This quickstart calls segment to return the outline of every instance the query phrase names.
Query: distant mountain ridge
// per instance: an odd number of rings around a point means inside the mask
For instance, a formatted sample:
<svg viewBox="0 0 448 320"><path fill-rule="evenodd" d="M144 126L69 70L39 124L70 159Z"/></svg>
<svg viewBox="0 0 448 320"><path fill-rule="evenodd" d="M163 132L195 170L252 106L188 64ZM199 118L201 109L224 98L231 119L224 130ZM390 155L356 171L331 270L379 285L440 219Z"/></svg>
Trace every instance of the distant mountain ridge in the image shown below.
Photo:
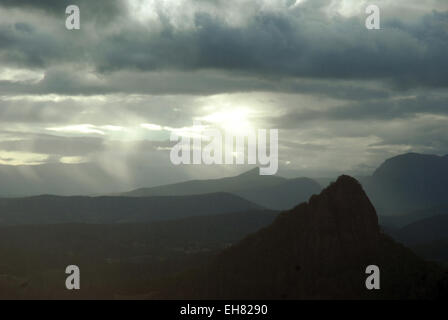
<svg viewBox="0 0 448 320"><path fill-rule="evenodd" d="M185 196L167 196L135 198L131 197L88 197L76 196L72 197L54 196L41 196L25 198L0 199L0 225L35 224L76 223L116 223L143 222L184 218L189 216L208 215L255 210L261 210L260 206L238 196L227 193L212 193L203 195Z"/></svg>
<svg viewBox="0 0 448 320"><path fill-rule="evenodd" d="M246 238L239 243L226 250L205 268L177 277L161 292L161 296L194 299L349 299L436 297L441 294L439 283L444 274L437 266L427 263L408 250L380 232L377 215L373 206L359 183L351 177L342 176L318 195L312 196L309 201L279 215L273 224ZM365 287L365 268L371 264L380 266L381 274L381 290L368 291Z"/></svg>
<svg viewBox="0 0 448 320"><path fill-rule="evenodd" d="M448 204L444 204L446 205L441 205L424 209L406 212L405 214L397 215L389 215L383 216L385 215L380 216L380 224L388 227L399 228L403 227L409 224L423 220L431 217L443 215L448 215Z"/></svg>
<svg viewBox="0 0 448 320"><path fill-rule="evenodd" d="M360 178L361 182L380 215L402 215L412 211L422 210L442 206L448 206L447 188L448 184L448 155L443 156L412 153L407 153L387 159L369 176ZM267 208L278 210L284 210L292 208L295 204L305 201L312 195L320 192L322 188L315 180L307 178L297 178L291 179L275 176L260 176L257 168L236 176L220 179L204 180L193 180L180 183L149 188L143 188L119 194L121 196L132 196L141 197L163 195L186 195L203 194L211 192L227 192L238 195Z"/></svg>
<svg viewBox="0 0 448 320"><path fill-rule="evenodd" d="M401 228L386 227L384 231L391 235L393 238L409 247L420 256L431 261L441 261L448 262L448 214L439 215L434 215L411 223Z"/></svg>
<svg viewBox="0 0 448 320"><path fill-rule="evenodd" d="M237 176L218 179L204 180L193 180L180 183L149 188L143 188L119 194L121 196L141 197L175 195L189 195L204 194L214 192L226 192L235 194L267 208L276 210L289 209L297 203L305 201L313 194L320 192L322 188L318 183L311 179L303 178L288 179L277 176L263 176L259 175L259 169L256 168Z"/></svg>
<svg viewBox="0 0 448 320"><path fill-rule="evenodd" d="M408 153L391 158L387 160L374 172L372 176L364 179L363 184L372 201L381 213L390 214L401 214L405 212L434 207L446 204L448 204L447 188L448 184L448 155L444 156L431 155L412 153Z"/></svg>
<svg viewBox="0 0 448 320"><path fill-rule="evenodd" d="M287 179L276 176L260 176L257 168L256 168L237 176L215 179L201 180L194 180L161 186L148 188L142 188L120 194L118 195L125 196L141 197L152 196L159 196L174 195L178 196L183 195L191 195L218 192L226 192L233 193L247 188L251 188L255 185L260 184L260 186L270 186L277 185L285 181Z"/></svg>
<svg viewBox="0 0 448 320"><path fill-rule="evenodd" d="M448 214L443 215L438 215L423 219L409 224L399 229L396 229L393 233L394 237L402 242L407 245L412 245L432 242L442 240L448 240Z"/></svg>

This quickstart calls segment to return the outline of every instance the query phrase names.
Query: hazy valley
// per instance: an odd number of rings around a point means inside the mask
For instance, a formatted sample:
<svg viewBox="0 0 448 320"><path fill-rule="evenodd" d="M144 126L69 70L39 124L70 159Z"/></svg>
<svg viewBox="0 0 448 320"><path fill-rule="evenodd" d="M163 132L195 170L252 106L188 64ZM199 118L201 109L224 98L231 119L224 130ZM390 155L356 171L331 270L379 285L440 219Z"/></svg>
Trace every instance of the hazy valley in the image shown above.
<svg viewBox="0 0 448 320"><path fill-rule="evenodd" d="M371 299L382 298L438 298L446 295L448 251L448 217L442 182L446 179L447 158L409 154L386 161L370 178L361 178L362 187L354 178L343 176L323 190L317 182L307 178L287 179L274 176L260 176L253 170L235 177L211 180L200 180L100 197L78 197L44 196L0 199L0 298L117 298L149 299L158 298L207 298L316 299L339 298ZM370 264L381 265L384 286L380 293L367 292L364 287L364 267ZM82 270L83 290L73 293L65 290L63 269L70 264L77 264ZM426 168L435 166L434 161L440 174L429 172ZM379 174L386 169L388 175Z"/></svg>

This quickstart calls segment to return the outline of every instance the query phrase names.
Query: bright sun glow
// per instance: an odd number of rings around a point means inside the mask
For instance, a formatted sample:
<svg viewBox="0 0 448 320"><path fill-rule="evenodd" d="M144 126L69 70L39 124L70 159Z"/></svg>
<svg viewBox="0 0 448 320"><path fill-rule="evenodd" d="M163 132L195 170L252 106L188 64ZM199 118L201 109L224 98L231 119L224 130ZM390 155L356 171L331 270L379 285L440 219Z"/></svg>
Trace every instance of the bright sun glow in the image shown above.
<svg viewBox="0 0 448 320"><path fill-rule="evenodd" d="M197 118L197 120L202 121L218 126L227 131L233 133L243 133L253 129L253 126L250 121L250 116L251 112L249 109L241 108L225 111L219 111L206 116Z"/></svg>
<svg viewBox="0 0 448 320"><path fill-rule="evenodd" d="M148 20L156 19L157 18L157 14L155 10L154 9L154 5L153 1L131 0L128 3L131 14L138 20L142 22L144 22Z"/></svg>
<svg viewBox="0 0 448 320"><path fill-rule="evenodd" d="M339 14L346 17L357 15L363 12L363 10L366 6L368 2L369 1L363 0L332 0L331 4L327 7L327 12L329 15L333 15L335 13Z"/></svg>

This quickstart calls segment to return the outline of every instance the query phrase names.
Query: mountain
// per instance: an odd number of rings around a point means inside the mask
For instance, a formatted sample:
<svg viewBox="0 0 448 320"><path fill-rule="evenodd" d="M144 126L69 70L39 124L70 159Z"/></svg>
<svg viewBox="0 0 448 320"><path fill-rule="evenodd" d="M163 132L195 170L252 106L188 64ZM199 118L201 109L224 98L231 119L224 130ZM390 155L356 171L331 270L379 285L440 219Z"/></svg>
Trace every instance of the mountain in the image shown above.
<svg viewBox="0 0 448 320"><path fill-rule="evenodd" d="M448 214L436 215L413 222L401 228L386 228L385 231L397 240L409 247L420 256L424 257L425 259L439 261L444 261L448 262Z"/></svg>
<svg viewBox="0 0 448 320"><path fill-rule="evenodd" d="M396 230L393 233L395 238L400 241L407 245L412 245L431 242L439 240L448 239L448 215L438 215L427 218L411 223L404 227Z"/></svg>
<svg viewBox="0 0 448 320"><path fill-rule="evenodd" d="M342 176L319 194L311 197L309 202L300 204L291 210L281 213L271 225L247 237L237 244L224 251L205 267L195 270L172 279L160 288L160 297L198 299L360 299L383 298L433 298L445 293L444 288L440 287L444 271L439 266L428 263L418 257L408 249L381 233L375 209L359 183L349 176ZM381 271L381 290L370 291L365 288L366 268L370 265L378 265Z"/></svg>
<svg viewBox="0 0 448 320"><path fill-rule="evenodd" d="M51 194L64 196L77 195L89 195L110 194L130 189L137 185L147 185L154 186L179 181L183 181L189 177L181 166L165 166L151 165L142 159L143 163L129 158L128 170L124 170L106 168L100 163L88 162L90 163L67 164L54 162L37 165L0 165L0 197L25 197L46 194ZM47 144L53 146L55 142L61 148L67 148L62 141L52 141Z"/></svg>
<svg viewBox="0 0 448 320"><path fill-rule="evenodd" d="M194 180L173 184L149 188L143 188L120 194L122 196L144 197L151 196L161 196L172 195L172 196L201 194L217 192L222 192L235 193L238 191L254 187L255 186L264 187L277 185L287 180L284 178L276 176L259 176L259 168L256 168L237 176L218 179L202 180Z"/></svg>
<svg viewBox="0 0 448 320"><path fill-rule="evenodd" d="M240 240L245 236L271 223L278 216L276 212L263 210L190 217L178 220L122 224L68 224L46 225L0 226L0 299L15 298L51 299L72 298L112 299L120 295L135 295L151 287L152 282L171 273L177 273L207 261L216 251ZM75 264L81 267L85 288L76 293L67 291L63 285L65 266Z"/></svg>
<svg viewBox="0 0 448 320"><path fill-rule="evenodd" d="M448 184L448 156L429 155L413 153L408 153L391 158L387 160L375 171L371 177L364 179L363 183L370 198L380 212L386 214L400 214L408 211L422 209L448 204L448 199L446 191Z"/></svg>
<svg viewBox="0 0 448 320"><path fill-rule="evenodd" d="M259 169L256 168L237 176L219 179L205 180L195 180L174 184L157 187L140 189L120 194L120 196L145 197L149 196L186 195L204 194L214 192L226 192L238 195L264 207L277 210L289 209L299 202L305 201L312 195L321 191L321 186L313 180L306 178L287 179L282 177L274 176L263 176L259 175Z"/></svg>
<svg viewBox="0 0 448 320"><path fill-rule="evenodd" d="M292 208L297 204L308 200L309 197L320 192L322 187L313 180L306 178L297 178L293 179L289 179L275 186L257 187L250 189L238 191L234 193L246 199L256 203L264 207L279 210L286 210Z"/></svg>
<svg viewBox="0 0 448 320"><path fill-rule="evenodd" d="M448 238L443 239L435 240L434 241L416 244L411 246L412 250L417 254L422 257L430 261L438 261L448 266Z"/></svg>
<svg viewBox="0 0 448 320"><path fill-rule="evenodd" d="M190 216L207 215L255 210L260 210L259 206L238 196L226 193L211 193L211 194L187 196L167 196L136 198L130 197L77 197L43 196L24 198L0 199L0 225L33 224L79 223L114 223L137 222L176 219Z"/></svg>
<svg viewBox="0 0 448 320"><path fill-rule="evenodd" d="M439 205L441 206L430 207L432 208L423 209L407 212L403 214L397 215L385 215L379 216L380 222L381 225L394 228L401 228L409 224L428 218L441 215L448 215L448 205Z"/></svg>

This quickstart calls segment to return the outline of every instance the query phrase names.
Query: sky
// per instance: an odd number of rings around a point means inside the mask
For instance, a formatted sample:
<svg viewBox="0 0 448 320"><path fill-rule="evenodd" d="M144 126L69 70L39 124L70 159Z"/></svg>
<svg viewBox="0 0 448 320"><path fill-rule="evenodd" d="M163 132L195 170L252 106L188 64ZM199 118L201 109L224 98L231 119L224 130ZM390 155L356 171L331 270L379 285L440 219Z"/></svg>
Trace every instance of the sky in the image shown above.
<svg viewBox="0 0 448 320"><path fill-rule="evenodd" d="M247 170L248 166L174 166L169 162L170 134L194 131L194 121L228 130L279 129L279 174L288 177L306 176L323 177L344 173L368 175L387 158L407 152L417 152L443 155L448 153L448 71L448 0L169 0L41 0L0 0L0 195L55 193L62 194L89 194L115 192L187 180L229 176ZM81 30L67 30L65 8L74 3L80 8ZM381 30L367 30L365 8L372 3L380 8Z"/></svg>

